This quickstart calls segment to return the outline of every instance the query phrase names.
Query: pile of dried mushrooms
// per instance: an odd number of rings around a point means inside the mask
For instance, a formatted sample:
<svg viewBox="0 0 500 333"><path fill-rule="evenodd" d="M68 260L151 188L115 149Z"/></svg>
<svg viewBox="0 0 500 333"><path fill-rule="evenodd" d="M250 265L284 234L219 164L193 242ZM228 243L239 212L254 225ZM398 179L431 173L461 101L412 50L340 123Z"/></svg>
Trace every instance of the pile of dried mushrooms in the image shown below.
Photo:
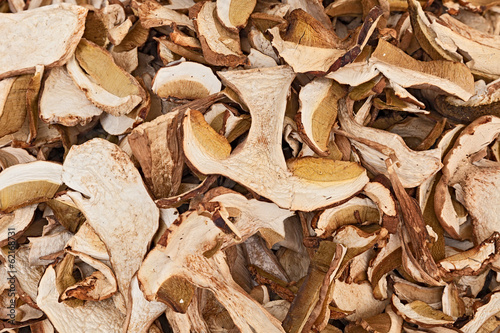
<svg viewBox="0 0 500 333"><path fill-rule="evenodd" d="M49 0L0 0L0 332L66 333L273 332L487 333L500 332L500 2L496 0L231 0L87 0L62 2Z"/></svg>

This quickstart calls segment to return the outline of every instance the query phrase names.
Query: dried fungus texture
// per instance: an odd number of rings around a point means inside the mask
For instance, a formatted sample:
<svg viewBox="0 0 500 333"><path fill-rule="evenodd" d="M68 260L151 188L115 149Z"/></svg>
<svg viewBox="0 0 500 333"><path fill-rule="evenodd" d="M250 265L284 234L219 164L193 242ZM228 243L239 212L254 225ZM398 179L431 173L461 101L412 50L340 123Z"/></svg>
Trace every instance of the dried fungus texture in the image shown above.
<svg viewBox="0 0 500 333"><path fill-rule="evenodd" d="M84 1L0 0L0 331L8 333L100 332L140 333L243 332L247 333L408 332L498 332L500 325L500 103L500 2L496 0L335 0L180 0Z"/></svg>

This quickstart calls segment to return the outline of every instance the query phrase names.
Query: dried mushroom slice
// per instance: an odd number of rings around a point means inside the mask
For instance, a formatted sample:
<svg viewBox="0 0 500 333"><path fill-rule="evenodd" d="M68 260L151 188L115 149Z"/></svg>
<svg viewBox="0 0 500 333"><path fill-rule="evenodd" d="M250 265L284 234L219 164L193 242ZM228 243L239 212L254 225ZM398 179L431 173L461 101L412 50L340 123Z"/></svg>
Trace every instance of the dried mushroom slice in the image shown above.
<svg viewBox="0 0 500 333"><path fill-rule="evenodd" d="M18 239L29 226L33 220L34 215L37 205L35 204L20 208L19 208L10 213L4 214L0 213L0 247L6 246L9 241Z"/></svg>
<svg viewBox="0 0 500 333"><path fill-rule="evenodd" d="M19 131L28 120L27 113L26 94L32 75L28 74L6 79L0 81L0 105L1 109L0 116L0 137L3 137L9 134Z"/></svg>
<svg viewBox="0 0 500 333"><path fill-rule="evenodd" d="M454 319L440 311L434 309L427 304L421 301L414 301L405 305L401 301L397 296L393 294L392 299L392 305L396 313L397 313L405 319L405 321L424 327L430 327L443 326L450 325L454 323Z"/></svg>
<svg viewBox="0 0 500 333"><path fill-rule="evenodd" d="M338 100L344 96L345 92L344 88L334 81L326 78L316 78L301 89L299 96L300 108L296 117L298 126L305 142L320 156L328 156L328 146L331 130L337 118L337 110Z"/></svg>
<svg viewBox="0 0 500 333"><path fill-rule="evenodd" d="M380 38L379 43L370 60L382 74L402 87L427 88L439 91L451 95L456 96L465 101L474 95L474 80L470 71L464 64L448 61L438 60L427 62L421 62L412 58L403 51Z"/></svg>
<svg viewBox="0 0 500 333"><path fill-rule="evenodd" d="M34 72L35 66L40 65L47 67L57 67L65 64L74 52L77 45L84 32L86 15L88 10L83 7L64 3L39 8L14 14L0 13L0 34L5 37L0 50L0 79L6 77L25 73ZM31 48L30 56L26 58L26 44ZM12 38L8 36L23 36L19 38Z"/></svg>
<svg viewBox="0 0 500 333"><path fill-rule="evenodd" d="M58 67L52 69L45 80L44 87L39 103L40 111L40 118L44 121L51 124L57 123L66 126L85 125L91 121L95 116L99 116L103 111L95 106L86 98L85 93L81 91L71 78L64 67Z"/></svg>
<svg viewBox="0 0 500 333"><path fill-rule="evenodd" d="M141 102L145 99L146 95L145 91L134 77L118 66L117 66L109 52L95 44L82 38L75 52L75 57L78 63L73 63L73 59L70 60L67 67L70 74L77 85L86 92L87 97L97 106L109 113L115 116L123 115L128 113Z"/></svg>
<svg viewBox="0 0 500 333"><path fill-rule="evenodd" d="M53 266L48 266L40 281L36 302L39 307L47 316L58 332L65 333L75 333L79 332L84 333L89 331L107 333L121 332L122 324L124 320L124 316L117 308L111 299L95 302L85 302L82 306L76 307L70 307L63 303L59 303L59 294L56 283L57 283L56 271Z"/></svg>
<svg viewBox="0 0 500 333"><path fill-rule="evenodd" d="M22 164L35 161L36 159L25 150L20 148L5 147L0 149L0 169L5 169L11 166L18 164Z"/></svg>
<svg viewBox="0 0 500 333"><path fill-rule="evenodd" d="M218 66L222 66L235 67L239 65L248 65L247 57L241 52L239 34L226 29L219 21L216 16L216 3L208 1L199 6L197 13L193 13L195 17L195 25L202 48L205 60L210 64Z"/></svg>
<svg viewBox="0 0 500 333"><path fill-rule="evenodd" d="M374 128L363 126L354 121L352 108L353 102L342 98L339 103L338 116L343 130L352 135L349 139L353 145L357 148L363 160L365 166L369 167L377 173L388 175L385 160L393 154L398 161L398 165L395 166L395 170L400 180L405 188L418 186L427 179L439 171L441 167L441 154L440 149L436 149L421 151L413 151L407 146L399 135Z"/></svg>
<svg viewBox="0 0 500 333"><path fill-rule="evenodd" d="M138 269L147 250L148 246L158 227L159 215L158 209L150 197L143 183L140 175L128 156L118 146L101 139L93 139L81 145L72 147L63 164L63 173L62 177L66 185L79 192L72 192L68 194L85 216L89 225L93 228L105 245L110 255L110 260L117 279L120 292L126 296L129 291L130 281Z"/></svg>
<svg viewBox="0 0 500 333"><path fill-rule="evenodd" d="M442 307L442 298L444 287L427 287L421 286L403 279L391 274L390 278L392 287L396 296L401 300L410 303L418 300L423 302L427 304L433 308L438 309Z"/></svg>
<svg viewBox="0 0 500 333"><path fill-rule="evenodd" d="M141 22L142 27L146 29L156 27L167 25L174 23L179 26L184 26L189 28L194 31L194 26L192 21L186 15L182 14L167 6L162 6L157 1L149 0L141 2L133 0L132 4L133 8L137 9L140 22Z"/></svg>
<svg viewBox="0 0 500 333"><path fill-rule="evenodd" d="M35 162L15 165L6 169L0 173L0 211L6 212L10 212L17 208L31 204L46 201L53 197L62 184L61 173L62 175L62 166L56 163L40 161Z"/></svg>
<svg viewBox="0 0 500 333"><path fill-rule="evenodd" d="M96 259L104 261L109 261L110 258L105 244L102 241L93 229L88 223L83 223L82 225L73 237L66 242L65 248L77 252L86 254Z"/></svg>
<svg viewBox="0 0 500 333"><path fill-rule="evenodd" d="M465 333L471 333L480 332L483 327L490 318L497 315L500 304L500 293L497 291L487 296L487 303L486 303L478 308L477 309L472 319L466 325L461 328L461 331Z"/></svg>
<svg viewBox="0 0 500 333"><path fill-rule="evenodd" d="M252 123L246 140L231 154L231 148L226 139L214 131L205 121L199 112L189 111L184 122L184 152L191 164L199 171L206 174L222 174L244 185L281 206L294 210L298 209L308 211L327 206L350 197L362 188L368 180L364 170L355 163L312 158L295 160L287 166L293 170L288 170L281 148L282 133L286 96L294 74L288 66L271 68L224 72L219 73L224 83L237 92L248 107L252 116Z"/></svg>
<svg viewBox="0 0 500 333"><path fill-rule="evenodd" d="M224 26L228 29L233 30L237 30L245 26L249 18L255 7L257 0L253 0L249 1L245 0L217 0L216 3L217 17Z"/></svg>
<svg viewBox="0 0 500 333"><path fill-rule="evenodd" d="M221 84L210 68L198 63L190 62L181 62L181 63L160 69L157 73L153 81L152 87L152 91L160 97L164 98L195 99L204 98L221 90Z"/></svg>

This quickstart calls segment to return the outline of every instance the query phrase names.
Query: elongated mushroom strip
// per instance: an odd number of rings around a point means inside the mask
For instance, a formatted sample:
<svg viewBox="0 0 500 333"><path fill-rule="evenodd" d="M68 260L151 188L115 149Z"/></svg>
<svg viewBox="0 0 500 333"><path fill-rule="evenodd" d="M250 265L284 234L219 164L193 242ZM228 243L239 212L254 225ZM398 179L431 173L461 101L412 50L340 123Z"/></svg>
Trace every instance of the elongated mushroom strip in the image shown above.
<svg viewBox="0 0 500 333"><path fill-rule="evenodd" d="M415 301L408 304L404 305L397 296L393 294L392 299L392 305L394 310L407 321L414 324L417 324L424 327L429 327L449 325L454 323L453 318L449 316L438 310L434 309L427 304L421 301Z"/></svg>
<svg viewBox="0 0 500 333"><path fill-rule="evenodd" d="M118 282L119 289L124 295L128 294L131 279L138 269L158 226L159 220L159 212L144 186L140 175L128 156L118 146L101 139L94 139L79 146L73 146L67 156L63 166L63 179L65 184L77 191L68 193L75 203L85 216L89 225L93 228L105 245L110 255L110 260Z"/></svg>
<svg viewBox="0 0 500 333"><path fill-rule="evenodd" d="M70 307L59 301L59 294L56 284L56 271L53 266L49 266L40 281L38 289L38 295L36 299L37 304L40 308L47 316L58 332L63 333L84 333L88 332L117 333L121 332L122 324L124 320L124 316L115 306L111 299L95 302L85 302L82 306L76 307Z"/></svg>
<svg viewBox="0 0 500 333"><path fill-rule="evenodd" d="M62 172L62 166L56 163L41 161L37 161L31 163L14 165L0 173L0 211L10 212L19 207L22 207L34 203L42 202L52 198L62 184L61 174Z"/></svg>
<svg viewBox="0 0 500 333"><path fill-rule="evenodd" d="M385 147L390 149L398 160L395 170L404 187L414 187L419 185L434 174L438 172L442 165L440 161L441 157L440 149L436 149L421 151L414 151L407 147L403 140L399 135L373 128L362 126L353 119L352 100L341 99L339 103L338 116L343 129L348 133L353 135L351 142L359 151L364 162L377 172L388 176L386 165L384 161L390 156L388 154L377 150L377 146ZM368 144L371 142L375 143L372 145Z"/></svg>
<svg viewBox="0 0 500 333"><path fill-rule="evenodd" d="M33 72L36 65L43 65L47 67L57 67L65 64L74 52L84 32L86 15L88 10L80 6L64 3L56 5L47 6L20 13L0 13L0 35L5 36L0 49L0 79L10 76ZM30 56L26 56L28 44ZM19 36L12 39L8 36Z"/></svg>
<svg viewBox="0 0 500 333"><path fill-rule="evenodd" d="M186 157L196 169L205 174L222 174L244 185L281 206L294 210L298 209L308 211L327 206L350 197L362 188L368 181L364 170L355 163L312 158L300 159L288 163L288 170L281 148L283 121L286 106L285 103L289 85L294 77L290 67L279 67L219 73L224 83L237 92L250 110L252 117L252 122L247 139L231 153L231 148L225 139L210 128L200 113L192 110L188 112L184 124L184 149ZM251 82L259 82L258 85Z"/></svg>

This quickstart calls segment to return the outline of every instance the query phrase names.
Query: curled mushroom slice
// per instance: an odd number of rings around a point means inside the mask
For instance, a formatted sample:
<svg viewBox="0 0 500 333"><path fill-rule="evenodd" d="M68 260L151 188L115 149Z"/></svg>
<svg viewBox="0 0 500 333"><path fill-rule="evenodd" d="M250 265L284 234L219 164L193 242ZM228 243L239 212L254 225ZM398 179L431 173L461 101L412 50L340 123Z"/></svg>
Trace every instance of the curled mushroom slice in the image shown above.
<svg viewBox="0 0 500 333"><path fill-rule="evenodd" d="M165 98L173 97L180 99L196 99L206 97L212 94L219 92L221 88L220 82L210 68L198 63L190 62L181 62L181 63L160 69L157 73L153 81L152 87L152 91L160 97Z"/></svg>
<svg viewBox="0 0 500 333"><path fill-rule="evenodd" d="M101 114L102 110L93 105L86 97L84 92L81 91L71 78L64 67L59 67L51 69L45 80L43 92L42 91L39 106L40 119L52 124L57 123L66 126L84 125L90 122L92 118Z"/></svg>
<svg viewBox="0 0 500 333"><path fill-rule="evenodd" d="M496 315L499 311L500 303L500 293L497 291L487 296L487 303L479 307L476 311L473 318L466 325L461 328L461 331L465 333L472 333L479 332L482 327L491 317Z"/></svg>
<svg viewBox="0 0 500 333"><path fill-rule="evenodd" d="M6 169L0 173L0 211L10 212L19 207L34 203L42 202L52 198L62 184L61 173L62 175L62 166L56 163L40 161L35 162L15 165Z"/></svg>
<svg viewBox="0 0 500 333"><path fill-rule="evenodd" d="M0 150L0 169L5 169L13 165L26 163L36 161L36 159L25 150L20 148L5 147Z"/></svg>
<svg viewBox="0 0 500 333"><path fill-rule="evenodd" d="M281 206L294 210L298 209L308 211L327 206L351 196L361 189L368 181L365 171L355 163L312 158L298 159L289 163L288 168L281 150L283 120L286 107L286 96L291 82L295 75L289 67L280 67L224 72L219 73L224 83L237 92L248 107L252 116L252 123L246 140L231 153L231 147L224 137L216 133L206 122L200 113L192 110L188 112L184 124L184 149L186 157L197 170L206 174L222 174L244 185Z"/></svg>
<svg viewBox="0 0 500 333"><path fill-rule="evenodd" d="M96 259L104 261L109 261L109 255L107 251L106 246L88 223L83 223L82 225L73 237L69 239L65 246L66 248L79 253L84 253Z"/></svg>
<svg viewBox="0 0 500 333"><path fill-rule="evenodd" d="M65 184L77 191L68 193L75 203L85 216L89 224L95 231L106 246L110 256L110 260L118 282L119 289L124 295L128 295L130 282L140 265L159 223L159 212L144 186L141 176L126 153L110 142L100 139L93 139L81 145L72 147L64 162L63 169L63 179Z"/></svg>
<svg viewBox="0 0 500 333"><path fill-rule="evenodd" d="M0 13L0 32L2 36L18 36L18 38L4 38L0 52L0 79L6 77L25 73L34 72L35 66L42 65L49 67L57 67L65 64L74 52L77 45L84 32L85 20L88 10L84 7L64 3L56 5L47 6L15 14ZM29 45L32 55L26 58L26 45ZM33 31L33 26L37 27Z"/></svg>
<svg viewBox="0 0 500 333"><path fill-rule="evenodd" d="M500 181L500 167L499 163L482 159L477 161L476 153L488 146L500 133L500 118L492 116L484 116L477 119L464 129L456 141L453 147L444 159L443 180L447 185L455 188L458 201L463 204L472 218L474 238L477 243L484 241L494 232L499 230L500 216L497 212L500 195L498 188Z"/></svg>
<svg viewBox="0 0 500 333"><path fill-rule="evenodd" d="M346 94L344 88L334 81L323 78L317 78L302 88L299 95L300 108L296 117L303 138L316 153L321 156L328 156L328 145L331 129L337 117L337 108L338 100Z"/></svg>
<svg viewBox="0 0 500 333"><path fill-rule="evenodd" d="M36 299L37 304L40 308L47 316L58 332L65 333L84 333L89 331L107 333L117 333L122 332L121 329L124 319L124 315L117 309L111 299L95 302L87 302L78 307L70 307L63 303L59 303L59 294L56 283L56 271L53 266L48 266L40 282L38 289L38 295Z"/></svg>
<svg viewBox="0 0 500 333"><path fill-rule="evenodd" d="M395 170L404 188L418 186L424 181L439 171L441 167L441 153L440 149L436 149L421 151L413 151L407 146L399 135L374 128L366 127L359 124L354 120L352 108L353 102L342 98L339 103L338 116L343 129L351 135L350 140L353 145L357 148L364 162L372 168L375 172L388 175L386 166L384 161L393 153L398 161L398 165L395 166ZM385 153L383 151L387 149Z"/></svg>
<svg viewBox="0 0 500 333"><path fill-rule="evenodd" d="M454 319L440 311L434 309L424 302L420 301L414 301L405 305L401 301L394 293L392 299L392 305L394 310L407 321L414 324L417 324L423 327L432 327L450 325L454 323Z"/></svg>
<svg viewBox="0 0 500 333"><path fill-rule="evenodd" d="M149 0L144 2L134 1L132 2L132 6L138 10L138 14L141 25L145 28L149 28L172 24L173 23L180 26L184 26L194 30L194 26L192 21L185 15L179 13L167 6L163 6L155 1Z"/></svg>
<svg viewBox="0 0 500 333"><path fill-rule="evenodd" d="M22 234L29 226L33 220L34 215L37 205L35 204L20 208L19 208L10 213L4 214L0 213L0 247L7 245L8 242L19 238Z"/></svg>
<svg viewBox="0 0 500 333"><path fill-rule="evenodd" d="M437 90L451 95L456 96L465 101L474 95L474 79L469 69L463 64L449 61L439 60L428 62L421 62L412 58L403 51L382 39L380 39L377 47L370 59L370 62L374 63L377 69L388 78L392 81L403 87L426 88Z"/></svg>

